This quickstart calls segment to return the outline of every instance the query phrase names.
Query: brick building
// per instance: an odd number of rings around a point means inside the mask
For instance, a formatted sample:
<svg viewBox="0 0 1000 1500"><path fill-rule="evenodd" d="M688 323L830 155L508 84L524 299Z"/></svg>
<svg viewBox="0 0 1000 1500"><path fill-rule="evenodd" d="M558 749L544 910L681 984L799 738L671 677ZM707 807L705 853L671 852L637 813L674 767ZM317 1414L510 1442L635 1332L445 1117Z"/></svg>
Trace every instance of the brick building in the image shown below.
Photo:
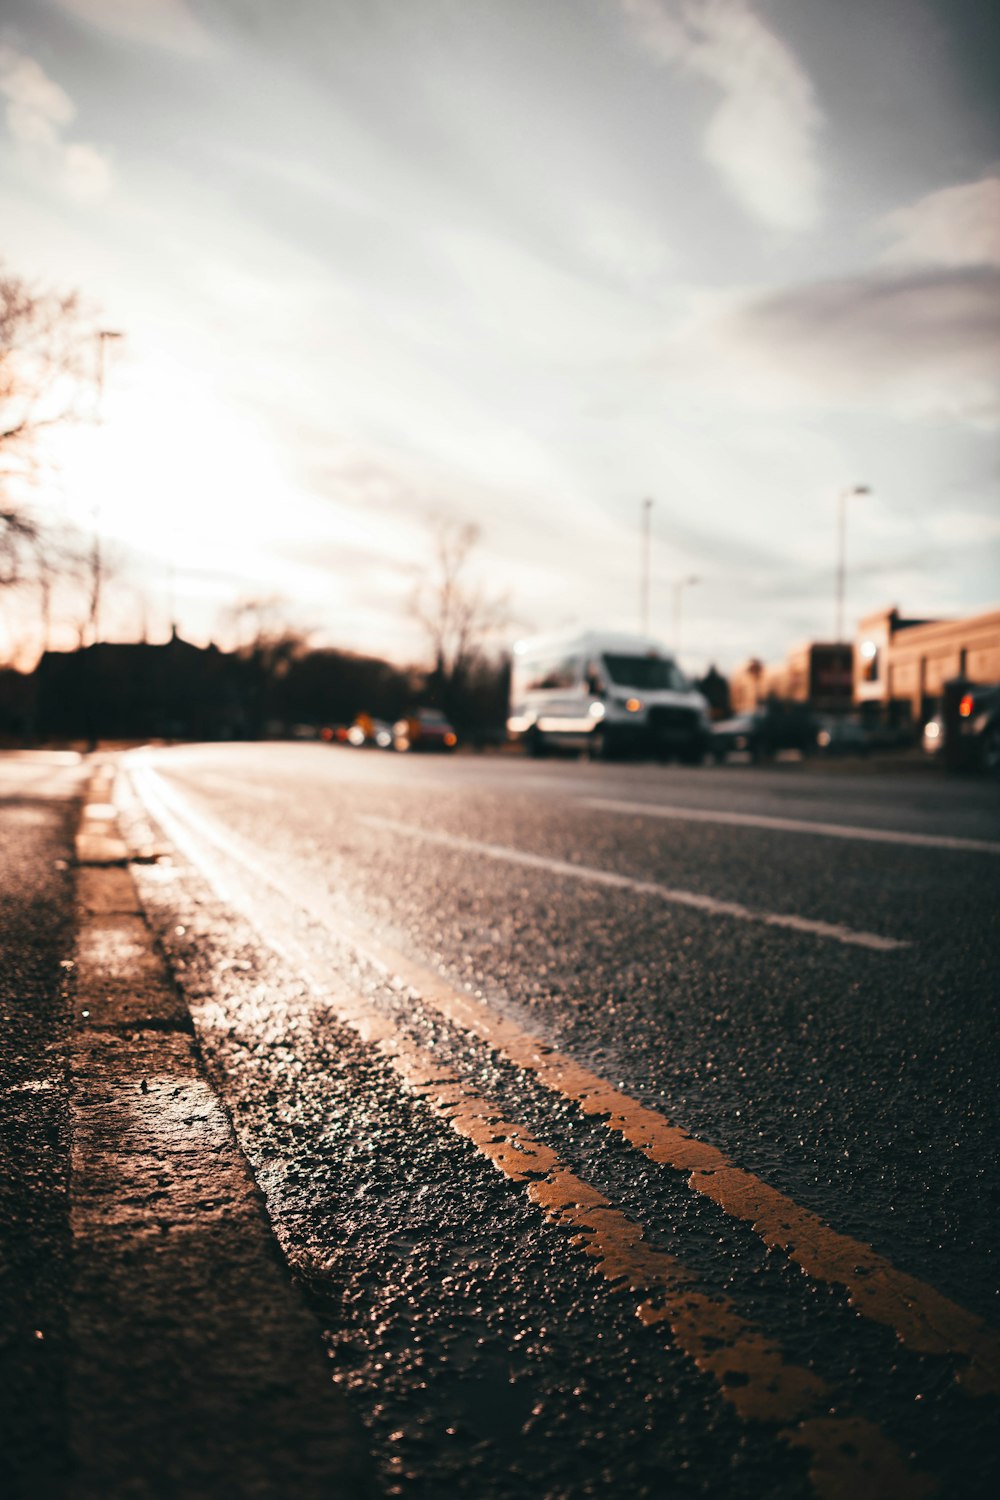
<svg viewBox="0 0 1000 1500"><path fill-rule="evenodd" d="M852 705L853 669L851 644L810 642L792 649L782 665L768 665L754 658L734 672L729 680L733 712L747 712L770 698L808 704L819 713L846 713Z"/></svg>
<svg viewBox="0 0 1000 1500"><path fill-rule="evenodd" d="M859 622L854 658L854 700L868 720L894 725L921 724L940 709L944 682L958 678L981 684L1000 683L1000 609L960 620L934 620L902 618L894 606L869 615Z"/></svg>

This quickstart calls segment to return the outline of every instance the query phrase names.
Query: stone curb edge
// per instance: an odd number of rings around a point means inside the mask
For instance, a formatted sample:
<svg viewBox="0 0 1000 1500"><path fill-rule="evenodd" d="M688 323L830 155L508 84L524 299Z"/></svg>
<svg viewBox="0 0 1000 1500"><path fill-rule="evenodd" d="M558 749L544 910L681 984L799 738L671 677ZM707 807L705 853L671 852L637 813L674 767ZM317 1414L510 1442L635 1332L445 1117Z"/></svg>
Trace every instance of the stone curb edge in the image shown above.
<svg viewBox="0 0 1000 1500"><path fill-rule="evenodd" d="M330 1375L315 1320L293 1285L248 1164L202 1063L190 1016L145 920L116 818L114 762L98 762L92 773L75 844L77 940L73 974L73 1024L70 1056L71 1206L74 1276L70 1294L69 1427L75 1472L67 1493L75 1500L127 1493L134 1500L170 1497L364 1498L374 1493L365 1437Z"/></svg>

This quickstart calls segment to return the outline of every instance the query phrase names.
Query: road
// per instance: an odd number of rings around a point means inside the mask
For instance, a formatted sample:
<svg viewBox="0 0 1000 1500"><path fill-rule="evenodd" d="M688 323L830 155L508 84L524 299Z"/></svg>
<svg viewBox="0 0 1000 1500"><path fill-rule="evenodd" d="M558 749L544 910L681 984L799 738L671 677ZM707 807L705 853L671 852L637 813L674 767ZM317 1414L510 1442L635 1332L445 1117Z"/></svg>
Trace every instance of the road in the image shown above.
<svg viewBox="0 0 1000 1500"><path fill-rule="evenodd" d="M0 1434L4 1479L13 1494L21 1493L16 1475L30 1473L33 1494L54 1495L70 1464L66 1439L64 1363L67 1340L65 1289L71 1274L72 1253L67 1211L69 1138L66 1079L62 1063L70 1024L65 963L73 951L73 877L70 864L81 779L78 755L57 753L22 755L0 754L0 1391Z"/></svg>
<svg viewBox="0 0 1000 1500"><path fill-rule="evenodd" d="M387 1492L409 1497L618 1496L981 1496L996 1493L1000 1341L997 1337L998 1117L995 1024L1000 806L995 786L927 774L865 774L791 766L689 769L492 757L420 758L306 744L186 747L129 754L124 814L144 906L192 1009L201 1049L262 1190L282 1249L323 1328L332 1370L369 1430Z"/></svg>

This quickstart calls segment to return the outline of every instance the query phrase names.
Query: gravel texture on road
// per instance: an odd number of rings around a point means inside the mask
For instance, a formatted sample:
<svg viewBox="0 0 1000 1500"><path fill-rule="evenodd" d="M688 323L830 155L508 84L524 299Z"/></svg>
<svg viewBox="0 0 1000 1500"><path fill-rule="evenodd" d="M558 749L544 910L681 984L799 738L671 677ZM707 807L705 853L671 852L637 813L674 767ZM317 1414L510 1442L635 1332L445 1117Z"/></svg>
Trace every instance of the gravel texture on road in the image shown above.
<svg viewBox="0 0 1000 1500"><path fill-rule="evenodd" d="M401 1495L801 1495L887 1492L857 1458L835 1474L788 1436L809 1426L741 1419L735 1387L662 1325L643 1327L640 1288L608 1281L581 1238L538 1211L540 1188L504 1179L444 1105L399 1069L414 1047L461 1090L485 1100L506 1139L511 1120L638 1227L654 1255L679 1257L705 1296L778 1339L786 1363L823 1381L838 1421L874 1417L908 1476L892 1493L922 1494L924 1473L946 1478L947 1492L986 1496L996 1487L996 1453L983 1441L998 1404L958 1383L968 1355L927 1353L857 1310L842 1287L803 1274L788 1249L767 1248L752 1225L691 1189L683 1173L652 1165L604 1124L429 1003L404 972L409 959L717 1150L839 1231L967 1309L969 1328L994 1318L998 1116L993 1032L996 855L627 815L585 806L594 794L785 814L934 835L996 840L999 829L988 788L788 773L453 762L443 766L308 747L232 748L157 757L153 782L136 781L162 825L135 838L174 842L171 859L136 871L145 904L190 1004L201 1044L263 1191L281 1244L324 1325L336 1372L370 1429L387 1484ZM859 951L809 933L761 927L588 881L589 869L893 936L907 945L891 952ZM467 841L575 866L580 875L500 861Z"/></svg>
<svg viewBox="0 0 1000 1500"><path fill-rule="evenodd" d="M15 1494L55 1494L69 1472L65 1378L67 1352L66 1289L70 1277L68 1041L71 1007L68 983L74 943L72 849L83 777L75 756L66 761L0 756L0 1077L0 1391L0 1443L7 1480Z"/></svg>

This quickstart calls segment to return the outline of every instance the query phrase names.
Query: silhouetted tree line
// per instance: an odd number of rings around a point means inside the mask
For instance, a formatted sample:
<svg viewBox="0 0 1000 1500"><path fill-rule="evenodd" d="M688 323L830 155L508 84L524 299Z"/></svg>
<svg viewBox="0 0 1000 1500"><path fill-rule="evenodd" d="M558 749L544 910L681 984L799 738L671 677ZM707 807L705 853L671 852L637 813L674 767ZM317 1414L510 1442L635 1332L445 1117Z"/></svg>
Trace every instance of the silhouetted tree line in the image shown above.
<svg viewBox="0 0 1000 1500"><path fill-rule="evenodd" d="M305 649L300 642L277 649L250 648L232 652L194 646L174 634L164 645L103 643L65 652L45 651L33 673L0 669L0 735L8 742L150 738L249 739L351 723L360 712L391 721L417 705L441 706L467 740L487 742L501 735L507 712L508 662L478 658L459 675L444 680L415 668L400 668L380 658L333 649Z"/></svg>

